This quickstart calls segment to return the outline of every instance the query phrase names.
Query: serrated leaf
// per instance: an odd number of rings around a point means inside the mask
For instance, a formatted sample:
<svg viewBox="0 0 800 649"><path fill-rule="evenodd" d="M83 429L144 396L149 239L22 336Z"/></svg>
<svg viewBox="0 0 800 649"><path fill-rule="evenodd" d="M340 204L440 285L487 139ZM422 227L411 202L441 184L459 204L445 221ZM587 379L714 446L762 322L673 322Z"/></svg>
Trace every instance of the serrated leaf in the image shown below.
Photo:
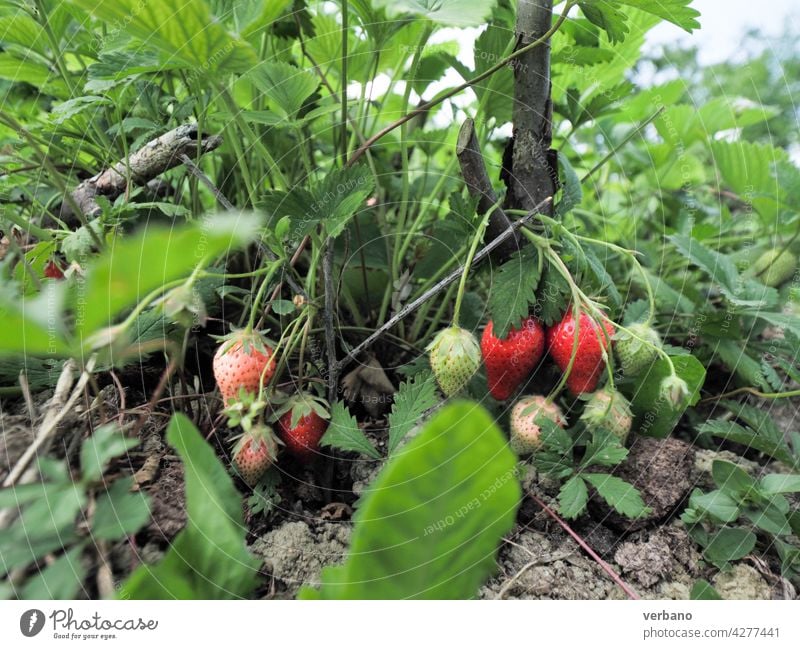
<svg viewBox="0 0 800 649"><path fill-rule="evenodd" d="M624 41L629 29L627 22L627 16L617 8L618 3L613 0L593 0L578 3L584 15L590 22L604 30L607 34L609 40L612 44Z"/></svg>
<svg viewBox="0 0 800 649"><path fill-rule="evenodd" d="M598 473L582 474L584 479L590 483L597 491L600 496L617 512L629 518L636 518L645 514L649 511L636 488L629 483L615 476Z"/></svg>
<svg viewBox="0 0 800 649"><path fill-rule="evenodd" d="M562 485L558 495L559 505L559 512L564 518L571 519L575 519L585 511L588 500L588 490L582 476L575 475Z"/></svg>
<svg viewBox="0 0 800 649"><path fill-rule="evenodd" d="M689 6L693 0L619 0L619 2L626 5L654 15L679 27L690 33L700 28L700 24L697 19L701 15L699 11Z"/></svg>
<svg viewBox="0 0 800 649"><path fill-rule="evenodd" d="M281 61L269 61L261 64L249 72L247 76L259 90L263 92L270 101L272 107L284 118L294 118L305 102L314 92L319 85L319 78L313 73Z"/></svg>
<svg viewBox="0 0 800 649"><path fill-rule="evenodd" d="M735 303L740 303L739 294L739 275L734 262L728 256L709 249L696 239L682 234L675 234L667 237L689 261L703 270L715 284L718 284L726 297Z"/></svg>
<svg viewBox="0 0 800 649"><path fill-rule="evenodd" d="M537 287L537 297L534 306L534 315L548 327L560 320L569 301L571 294L569 286L561 274L551 264L546 264L545 269Z"/></svg>
<svg viewBox="0 0 800 649"><path fill-rule="evenodd" d="M374 0L374 5L379 8L384 8L390 18L409 13L417 15L442 25L460 27L477 26L483 24L491 15L498 0Z"/></svg>
<svg viewBox="0 0 800 649"><path fill-rule="evenodd" d="M375 459L380 459L380 454L366 437L355 419L349 412L342 402L338 401L332 406L330 423L319 443L324 446L330 446L341 450L361 453Z"/></svg>
<svg viewBox="0 0 800 649"><path fill-rule="evenodd" d="M698 425L698 432L711 435L740 444L759 451L792 466L797 462L783 439L774 439L756 432L750 428L744 427L737 423L723 420L710 420Z"/></svg>
<svg viewBox="0 0 800 649"><path fill-rule="evenodd" d="M394 402L388 419L389 427L388 450L391 454L413 427L419 424L424 413L434 407L438 402L435 379L430 371L424 371L402 383L394 397Z"/></svg>
<svg viewBox="0 0 800 649"><path fill-rule="evenodd" d="M344 565L324 571L320 593L305 590L300 597L330 599L472 599L496 565L495 560L501 538L514 524L521 491L516 475L516 459L496 424L485 410L476 403L461 401L446 406L431 419L420 433L391 458L365 496L356 514L350 550Z"/></svg>
<svg viewBox="0 0 800 649"><path fill-rule="evenodd" d="M138 0L69 0L106 24L106 29L114 35L124 34L140 41L143 48L157 50L164 65L176 67L185 66L201 81L209 75L231 72L245 72L257 64L256 52L249 44L231 35L219 20L214 18L204 0L182 0L178 3L155 3Z"/></svg>
<svg viewBox="0 0 800 649"><path fill-rule="evenodd" d="M494 335L499 338L505 338L511 326L517 326L529 313L531 306L537 302L536 292L539 282L538 253L533 246L528 246L504 263L493 278L488 300L488 309L492 318Z"/></svg>

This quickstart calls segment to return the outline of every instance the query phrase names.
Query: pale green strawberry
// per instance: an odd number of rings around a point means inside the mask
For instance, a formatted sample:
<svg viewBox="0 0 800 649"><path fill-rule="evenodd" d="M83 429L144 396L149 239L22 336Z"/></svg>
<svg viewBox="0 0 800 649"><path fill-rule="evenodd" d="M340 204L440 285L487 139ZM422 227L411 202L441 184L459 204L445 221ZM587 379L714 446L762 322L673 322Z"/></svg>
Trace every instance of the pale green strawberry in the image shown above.
<svg viewBox="0 0 800 649"><path fill-rule="evenodd" d="M439 385L446 396L451 396L461 391L467 384L477 370L480 364L480 350L478 342L474 335L465 329L456 326L452 326L439 332L427 348L430 353L430 364Z"/></svg>
<svg viewBox="0 0 800 649"><path fill-rule="evenodd" d="M561 427L565 425L566 421L559 407L539 394L521 398L513 407L510 416L510 446L514 452L521 456L530 454L536 451L540 445L541 428L539 422L543 416Z"/></svg>
<svg viewBox="0 0 800 649"><path fill-rule="evenodd" d="M756 261L751 269L751 273L757 277L765 286L778 287L787 281L791 279L798 265L798 259L790 250L781 250L776 248L764 252Z"/></svg>
<svg viewBox="0 0 800 649"><path fill-rule="evenodd" d="M597 427L607 430L615 435L624 444L630 431L633 419L629 402L622 394L609 387L605 387L591 395L586 404L580 419L591 429Z"/></svg>
<svg viewBox="0 0 800 649"><path fill-rule="evenodd" d="M659 334L653 329L644 323L635 323L626 328L631 332L619 331L615 336L615 350L625 376L635 376L650 367L658 353L657 348L661 347L661 340Z"/></svg>

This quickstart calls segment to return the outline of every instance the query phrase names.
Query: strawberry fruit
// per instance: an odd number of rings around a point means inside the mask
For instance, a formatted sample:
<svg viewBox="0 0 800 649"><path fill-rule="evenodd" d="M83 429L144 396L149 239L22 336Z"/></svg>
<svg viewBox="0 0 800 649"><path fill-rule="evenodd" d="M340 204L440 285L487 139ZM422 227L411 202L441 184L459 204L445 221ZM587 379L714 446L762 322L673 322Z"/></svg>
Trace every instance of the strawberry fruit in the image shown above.
<svg viewBox="0 0 800 649"><path fill-rule="evenodd" d="M489 321L483 332L480 345L487 372L489 391L496 400L503 401L510 397L540 361L543 354L545 342L545 333L541 324L532 317L525 318L518 328L512 327L504 340L493 335L493 322Z"/></svg>
<svg viewBox="0 0 800 649"><path fill-rule="evenodd" d="M755 275L764 285L771 287L779 287L792 278L798 265L798 259L790 250L776 248L764 252L754 263L749 274Z"/></svg>
<svg viewBox="0 0 800 649"><path fill-rule="evenodd" d="M596 428L602 428L614 434L624 444L631 429L633 418L629 402L623 395L609 386L594 393L587 402L580 419L591 429Z"/></svg>
<svg viewBox="0 0 800 649"><path fill-rule="evenodd" d="M225 404L238 397L240 390L257 395L263 380L265 386L274 374L276 366L273 350L267 345L264 337L254 331L237 331L225 339L215 354L213 361L213 372Z"/></svg>
<svg viewBox="0 0 800 649"><path fill-rule="evenodd" d="M572 356L574 340L577 334L577 345L574 362L566 383L569 390L576 395L594 391L605 368L606 358L605 354L614 330L610 322L604 321L602 327L586 313L580 313L577 327L572 310L568 309L561 321L547 331L547 343L550 354L562 372L567 370Z"/></svg>
<svg viewBox="0 0 800 649"><path fill-rule="evenodd" d="M44 268L43 276L50 279L59 280L64 279L64 274L62 269L58 263L54 259L50 259L47 263Z"/></svg>
<svg viewBox="0 0 800 649"><path fill-rule="evenodd" d="M658 349L661 345L660 335L654 329L643 323L635 323L626 328L630 331L619 331L614 337L614 347L622 368L623 373L627 376L637 376L650 367L658 354Z"/></svg>
<svg viewBox="0 0 800 649"><path fill-rule="evenodd" d="M282 412L277 423L277 429L279 436L290 453L304 464L310 462L319 453L319 443L328 427L330 415L327 409L327 404L322 400L307 393L290 398L278 412Z"/></svg>
<svg viewBox="0 0 800 649"><path fill-rule="evenodd" d="M271 430L263 426L258 426L243 434L239 439L234 449L233 458L233 464L244 481L250 486L254 486L276 459L278 448Z"/></svg>
<svg viewBox="0 0 800 649"><path fill-rule="evenodd" d="M451 396L461 391L467 384L477 370L480 364L480 351L478 343L474 335L467 330L456 326L451 326L439 332L427 348L430 353L430 364L438 383L446 396Z"/></svg>
<svg viewBox="0 0 800 649"><path fill-rule="evenodd" d="M522 397L513 407L510 416L510 447L519 455L528 455L537 450L540 445L541 428L539 423L542 417L550 420L561 427L565 427L566 421L559 407L540 395Z"/></svg>

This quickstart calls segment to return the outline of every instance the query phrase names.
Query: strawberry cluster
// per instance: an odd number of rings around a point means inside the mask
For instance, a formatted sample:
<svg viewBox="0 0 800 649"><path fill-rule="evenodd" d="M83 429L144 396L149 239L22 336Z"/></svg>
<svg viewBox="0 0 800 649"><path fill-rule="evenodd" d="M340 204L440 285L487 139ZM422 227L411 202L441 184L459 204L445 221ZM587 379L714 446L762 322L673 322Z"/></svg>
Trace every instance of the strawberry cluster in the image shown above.
<svg viewBox="0 0 800 649"><path fill-rule="evenodd" d="M267 422L263 412L267 404L260 398L270 384L276 372L275 352L262 334L247 330L235 332L224 338L213 359L213 372L228 413L228 422L231 427L241 426L243 433L238 437L233 450L232 463L244 481L251 486L256 484L277 459L280 444L285 446L288 452L304 464L310 462L319 453L319 443L327 428L329 415L326 402L314 395L302 393L288 397L273 391L270 399L271 411L268 421L276 426L277 434Z"/></svg>
<svg viewBox="0 0 800 649"><path fill-rule="evenodd" d="M623 373L627 376L636 376L649 369L657 357L661 343L659 334L646 324L635 324L616 332L613 324L604 317L596 318L585 312L569 307L558 322L546 329L535 317L526 317L503 338L496 336L493 322L489 320L481 336L479 358L476 339L470 332L458 327L451 327L440 332L429 347L431 367L445 395L450 396L464 389L479 367L481 356L486 369L489 393L498 401L507 401L519 390L547 353L563 374L566 387L570 393L585 402L580 419L584 425L593 430L603 429L625 443L633 421L630 405L624 396L610 386L597 390L605 372L610 348L614 346ZM510 411L510 442L512 449L521 455L530 454L540 445L541 427L545 419L562 428L567 420L558 405L541 395L520 396Z"/></svg>

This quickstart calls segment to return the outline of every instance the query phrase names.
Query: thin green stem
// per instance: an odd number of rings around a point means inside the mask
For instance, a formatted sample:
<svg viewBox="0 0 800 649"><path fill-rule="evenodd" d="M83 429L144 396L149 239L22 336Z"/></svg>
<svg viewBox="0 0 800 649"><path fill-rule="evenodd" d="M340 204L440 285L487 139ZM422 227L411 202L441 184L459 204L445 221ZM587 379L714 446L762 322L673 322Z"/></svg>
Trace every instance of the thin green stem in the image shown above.
<svg viewBox="0 0 800 649"><path fill-rule="evenodd" d="M256 319L263 297L270 282L275 273L280 269L282 264L279 260L270 264L270 269L262 281L252 303L248 320L246 327L246 331L252 331L254 327Z"/></svg>
<svg viewBox="0 0 800 649"><path fill-rule="evenodd" d="M472 241L464 266L464 270L461 276L455 302L453 318L453 326L458 327L459 323L460 311L466 287L466 283L475 253L476 253L479 243L482 241L490 216L499 205L499 199L484 215L473 237Z"/></svg>

